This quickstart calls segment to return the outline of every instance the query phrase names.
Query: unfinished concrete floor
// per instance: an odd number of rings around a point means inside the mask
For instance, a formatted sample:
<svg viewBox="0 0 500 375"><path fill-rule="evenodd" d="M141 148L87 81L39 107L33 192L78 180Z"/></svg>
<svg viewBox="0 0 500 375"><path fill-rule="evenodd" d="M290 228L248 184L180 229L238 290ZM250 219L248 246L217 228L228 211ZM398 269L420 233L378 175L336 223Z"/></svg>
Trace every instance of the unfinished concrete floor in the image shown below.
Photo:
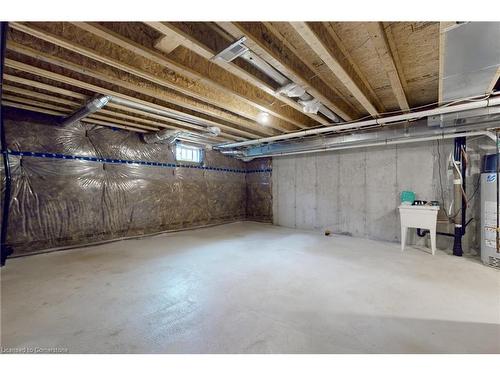
<svg viewBox="0 0 500 375"><path fill-rule="evenodd" d="M9 260L2 272L2 344L4 348L18 347L66 348L72 353L368 353L444 353L500 352L500 273L471 259L452 257L440 251L434 257L410 246L404 254L400 252L398 244L339 236L325 237L318 233L245 222L136 240L123 241L93 247Z"/></svg>

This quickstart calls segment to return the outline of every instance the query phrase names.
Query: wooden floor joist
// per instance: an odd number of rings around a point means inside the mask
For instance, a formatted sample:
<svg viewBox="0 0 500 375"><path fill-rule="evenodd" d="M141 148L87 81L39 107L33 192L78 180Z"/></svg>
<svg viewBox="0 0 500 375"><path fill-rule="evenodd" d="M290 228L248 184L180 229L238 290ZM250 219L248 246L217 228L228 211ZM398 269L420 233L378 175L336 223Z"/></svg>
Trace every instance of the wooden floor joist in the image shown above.
<svg viewBox="0 0 500 375"><path fill-rule="evenodd" d="M125 107L112 103L108 103L104 109L100 109L98 113L133 121L131 124L143 124L151 128L143 127L145 129L155 131L160 128L193 130L195 129L185 129L184 127L170 123L160 116L161 121L156 120L156 121L141 117L129 115L122 112L112 111L105 108L114 108L114 109L122 111L130 111L130 108ZM3 86L4 92L9 93L19 94L25 97L29 97L43 101L71 107L75 109L82 106L82 103L61 98L37 92L33 90L29 90L5 84ZM225 135L218 138L219 141L230 140L241 140L240 137ZM197 131L203 131L204 127L199 127ZM141 112L141 116L148 115L144 112ZM8 99L6 95L3 96Z"/></svg>
<svg viewBox="0 0 500 375"><path fill-rule="evenodd" d="M1 102L3 106L21 109L57 116L64 116L69 114L65 112L48 109L43 108L26 104L19 103L6 100L2 100ZM81 120L83 122L104 126L118 128L131 131L142 133L149 132L146 130L121 125L89 118L86 118Z"/></svg>
<svg viewBox="0 0 500 375"><path fill-rule="evenodd" d="M20 84L27 86L32 87L54 93L79 99L83 101L87 100L88 98L87 96L73 91L68 90L52 85L45 84L37 81L31 80L13 75L4 73L4 81L7 81Z"/></svg>
<svg viewBox="0 0 500 375"><path fill-rule="evenodd" d="M40 60L43 57L51 59L53 64L58 61L59 65L82 74L88 75L105 82L116 84L131 90L146 90L151 93L156 90L153 85L144 85L141 80L165 87L171 90L161 90L157 89L153 96L161 96L171 103L210 115L226 121L233 122L239 126L258 130L264 134L273 135L268 129L254 121L259 111L255 110L252 115L239 110L234 111L237 115L231 116L229 112L219 109L221 97L215 92L206 93L213 96L209 99L200 95L194 95L193 90L180 89L181 81L176 79L177 85L168 81L164 77L160 77L109 57L103 52L96 52L86 47L78 46L74 43L43 30L13 22L12 27L17 30L86 57L107 65L115 69L123 71L126 75L115 73L113 77L108 74L114 72L110 69L105 71L96 67L92 69L89 64L85 64L83 58L78 64L67 61L60 56L47 56L41 48L35 52ZM27 51L28 47L23 47L17 42L9 40L8 47L13 50L23 49ZM284 129L285 124L276 119L272 125L282 131L292 130L297 128ZM227 99L226 108L242 108L237 103ZM39 43L34 43L30 49L39 48ZM177 95L176 90L185 95ZM205 98L204 102L198 101ZM243 115L247 117L238 117Z"/></svg>
<svg viewBox="0 0 500 375"><path fill-rule="evenodd" d="M135 114L141 116L140 120L148 124L161 126L167 128L178 129L182 129L194 131L204 131L203 127L181 121L174 119L167 119L163 116L150 113L109 102L106 107L114 108L121 111ZM22 78L7 74L4 74L4 81L20 84L66 96L79 99L78 103L82 105L88 98L84 95L68 90L56 86L44 84L39 82ZM54 102L59 103L77 103L69 100L41 93L33 90L29 90L7 84L4 84L4 90ZM235 136L230 134L224 134L219 139L242 140L246 139L239 136ZM138 116L133 118L139 120ZM148 120L151 118L157 121Z"/></svg>
<svg viewBox="0 0 500 375"><path fill-rule="evenodd" d="M164 108L158 105L148 102L111 90L69 77L43 69L18 61L10 59L5 59L5 66L9 67L47 78L56 81L61 82L101 94L114 96L142 104L159 109L164 110ZM208 124L215 126L219 126L223 132L232 133L248 138L258 138L260 135L237 129L229 126L203 119ZM176 114L189 118L190 116L180 112ZM19 49L28 53L32 53L23 49ZM193 118L193 120L199 120L199 118ZM174 113L177 111L170 110ZM53 61L51 58L49 61Z"/></svg>
<svg viewBox="0 0 500 375"><path fill-rule="evenodd" d="M323 26L324 26L328 34L332 39L335 43L336 48L341 52L343 60L352 68L354 74L356 74L358 78L362 83L367 91L367 95L373 100L375 106L380 109L381 112L385 112L386 107L382 101L378 97L375 91L370 83L369 75L363 73L360 67L358 62L353 57L346 44L342 39L337 33L333 26L331 22L323 22Z"/></svg>
<svg viewBox="0 0 500 375"><path fill-rule="evenodd" d="M143 132L166 128L203 132L206 126L218 126L222 132L218 140L236 141L262 138L330 124L331 120L323 113L305 113L300 100L277 93L287 79L303 88L313 97L344 120L349 121L396 112L408 112L413 107L423 106L442 101L444 72L445 30L449 22L287 22L268 21L258 22L180 22L10 22L7 36L3 100L6 105L60 115L76 110L97 95L107 95L130 101L146 107L136 107L110 102L101 110L86 118L97 125L112 126ZM214 57L244 35L245 46L270 66L263 67L245 55L229 62ZM275 78L268 72L271 67L285 77ZM269 122L264 124L261 118L262 112L269 113ZM500 74L499 70L488 90L494 88Z"/></svg>
<svg viewBox="0 0 500 375"><path fill-rule="evenodd" d="M1 102L2 106L3 106L22 109L28 110L40 113L48 114L56 116L64 116L68 113L60 110L55 110L47 109L20 103L14 102L7 100L2 99Z"/></svg>
<svg viewBox="0 0 500 375"><path fill-rule="evenodd" d="M2 99L10 102L14 102L50 110L63 113L67 115L74 112L74 108L66 108L59 105L50 104L42 101L29 99L22 97L7 94L3 94ZM125 128L137 128L142 129L148 131L158 131L158 128L125 121L118 119L112 117L95 114L90 114L87 118L93 118L99 120L108 122L110 124L117 124L121 125Z"/></svg>
<svg viewBox="0 0 500 375"><path fill-rule="evenodd" d="M298 102L280 94L266 82L253 75L244 69L232 62L227 62L220 59L213 59L215 55L218 51L211 50L207 45L189 35L176 27L174 23L164 22L144 22L149 26L160 32L164 35L164 39L169 39L174 38L182 46L190 50L226 70L243 81L263 91L267 94L277 99L282 103L287 105L298 111L302 111L302 107ZM329 121L316 114L306 113L304 115L321 124L327 124ZM294 124L302 128L307 128L306 122L294 121ZM207 39L212 36L206 35Z"/></svg>
<svg viewBox="0 0 500 375"><path fill-rule="evenodd" d="M333 73L352 94L359 103L374 117L378 116L378 111L366 94L367 90L359 79L357 81L349 71L351 68L346 66L344 56L339 56L340 52L331 41L326 40L327 32L320 23L296 22L290 23L294 28L307 43L316 54L320 57Z"/></svg>
<svg viewBox="0 0 500 375"><path fill-rule="evenodd" d="M100 109L98 112L89 115L80 121L115 127L119 126L124 129L139 129L147 131L157 131L163 128L179 129L174 127L147 120L140 119L117 112L104 109ZM50 104L39 100L33 100L8 94L3 94L3 99L10 103L14 103L26 105L35 108L40 108L48 110L66 115L71 114L76 108L64 108L59 105ZM228 138L222 137L207 137L207 139L218 142L222 142L228 140ZM68 104L67 101L64 105L71 107L79 107L78 103L72 103ZM129 121L120 120L120 118L123 118ZM52 98L52 100L56 100L59 98ZM61 100L56 102L62 104ZM143 125L142 123L145 123L149 125Z"/></svg>
<svg viewBox="0 0 500 375"><path fill-rule="evenodd" d="M56 103L69 106L81 106L83 103L80 101L70 100L61 98L46 94L38 92L34 90L30 90L10 85L11 84L3 84L3 92L7 92L11 93L18 94Z"/></svg>
<svg viewBox="0 0 500 375"><path fill-rule="evenodd" d="M282 46L282 43L267 30L263 24L248 22L244 23L220 22L216 24L233 37L237 39L244 35L247 38L245 44L254 52L294 82L306 88L309 93L319 100L327 107L345 120L351 120L357 117L355 110L342 100L334 100L336 94L304 64L288 49Z"/></svg>
<svg viewBox="0 0 500 375"><path fill-rule="evenodd" d="M192 83L177 79L171 82L128 65L106 56L104 51L94 52L77 45L73 42L66 41L49 34L24 27L23 31L30 32L41 38L51 38L51 41L74 51L113 66L119 69L130 72L143 78L178 91L197 99L215 105L229 108L239 115L255 121L260 111L266 111L272 115L269 126L281 131L288 131L297 130L307 118L297 111L291 113L285 109L274 107L260 98L257 93L247 90L245 94L237 91L237 82L229 89L228 84L236 77L228 77L226 73L222 73L214 63L200 59L191 63L188 58L183 61L183 65L168 58L160 53L145 46L139 46L134 42L98 24L82 23L75 23L74 25L107 41L116 44L122 48L135 53L141 57L161 66L167 68L180 75L192 79ZM204 74L200 74L199 69L202 69ZM197 56L190 56L194 60ZM167 74L164 78L170 78ZM312 126L316 123L308 123Z"/></svg>
<svg viewBox="0 0 500 375"><path fill-rule="evenodd" d="M368 31L377 51L379 58L388 77L393 91L401 110L405 111L409 111L410 108L403 87L398 71L393 58L384 28L381 22L367 22L365 27Z"/></svg>

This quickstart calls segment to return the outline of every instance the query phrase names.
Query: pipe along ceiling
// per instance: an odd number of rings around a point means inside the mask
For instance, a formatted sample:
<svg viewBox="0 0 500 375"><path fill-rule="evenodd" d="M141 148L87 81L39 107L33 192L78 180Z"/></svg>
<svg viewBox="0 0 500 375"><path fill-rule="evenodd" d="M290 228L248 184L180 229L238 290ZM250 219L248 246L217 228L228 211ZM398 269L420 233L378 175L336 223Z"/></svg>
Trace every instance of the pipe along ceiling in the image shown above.
<svg viewBox="0 0 500 375"><path fill-rule="evenodd" d="M487 130L498 128L500 123L500 97L492 96L484 99L469 99L464 103L444 106L429 110L425 110L399 115L310 129L276 136L240 142L229 143L216 145L214 148L227 155L231 155L246 160L262 157L326 151L358 147L378 146L392 144L426 141L472 135L481 135L494 136Z"/></svg>

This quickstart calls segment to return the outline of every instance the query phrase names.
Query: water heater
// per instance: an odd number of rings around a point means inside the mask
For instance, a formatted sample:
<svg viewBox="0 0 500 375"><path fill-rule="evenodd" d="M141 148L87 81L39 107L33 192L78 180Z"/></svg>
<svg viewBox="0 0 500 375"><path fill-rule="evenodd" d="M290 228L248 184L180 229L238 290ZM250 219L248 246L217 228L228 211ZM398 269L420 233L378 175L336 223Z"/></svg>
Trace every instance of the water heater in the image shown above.
<svg viewBox="0 0 500 375"><path fill-rule="evenodd" d="M481 258L484 264L500 269L500 254L497 242L497 231L499 208L497 197L497 181L498 177L497 170L498 157L496 153L491 155L486 155L483 160L483 164L480 182L481 188L480 192L481 206Z"/></svg>

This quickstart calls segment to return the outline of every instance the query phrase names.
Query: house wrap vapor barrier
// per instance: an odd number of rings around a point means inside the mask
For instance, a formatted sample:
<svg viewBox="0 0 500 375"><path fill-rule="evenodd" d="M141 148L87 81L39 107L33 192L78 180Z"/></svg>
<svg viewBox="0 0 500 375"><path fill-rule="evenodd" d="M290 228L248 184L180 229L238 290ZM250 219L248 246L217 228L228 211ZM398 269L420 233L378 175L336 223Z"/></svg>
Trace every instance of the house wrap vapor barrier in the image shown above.
<svg viewBox="0 0 500 375"><path fill-rule="evenodd" d="M269 160L247 163L224 156L214 151L206 151L203 165L182 164L175 162L173 146L161 144L145 144L137 133L78 123L66 127L56 126L58 118L20 111L6 110L6 133L12 177L12 194L7 242L14 248L14 256L59 247L72 246L174 230L248 219L263 221L271 221L271 166ZM5 181L2 168L1 173L3 190Z"/></svg>

